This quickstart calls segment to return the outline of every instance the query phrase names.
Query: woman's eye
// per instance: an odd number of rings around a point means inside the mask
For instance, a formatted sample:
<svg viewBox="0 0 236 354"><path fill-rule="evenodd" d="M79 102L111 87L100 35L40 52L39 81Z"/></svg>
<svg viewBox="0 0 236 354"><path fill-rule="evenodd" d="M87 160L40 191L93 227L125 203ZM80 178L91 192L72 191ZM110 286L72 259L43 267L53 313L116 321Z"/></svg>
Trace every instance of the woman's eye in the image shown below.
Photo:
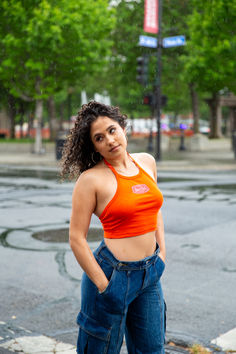
<svg viewBox="0 0 236 354"><path fill-rule="evenodd" d="M110 132L111 134L115 132L115 128L111 128Z"/></svg>
<svg viewBox="0 0 236 354"><path fill-rule="evenodd" d="M102 137L97 137L96 140L96 142L98 142L102 140Z"/></svg>

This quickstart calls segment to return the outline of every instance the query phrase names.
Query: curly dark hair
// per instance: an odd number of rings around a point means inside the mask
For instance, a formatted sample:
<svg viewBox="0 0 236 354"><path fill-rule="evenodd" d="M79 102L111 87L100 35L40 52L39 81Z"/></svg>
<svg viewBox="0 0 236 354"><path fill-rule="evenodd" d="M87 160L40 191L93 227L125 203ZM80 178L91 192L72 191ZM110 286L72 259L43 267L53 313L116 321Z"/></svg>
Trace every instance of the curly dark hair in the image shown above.
<svg viewBox="0 0 236 354"><path fill-rule="evenodd" d="M119 107L110 106L95 101L91 101L87 104L84 104L78 114L73 128L72 128L63 148L61 163L61 176L64 180L65 176L70 179L76 178L84 171L94 166L100 161L102 160L102 156L94 150L94 147L90 137L90 125L100 116L106 116L119 123L122 128L125 128L127 124L127 117L125 114L121 114Z"/></svg>

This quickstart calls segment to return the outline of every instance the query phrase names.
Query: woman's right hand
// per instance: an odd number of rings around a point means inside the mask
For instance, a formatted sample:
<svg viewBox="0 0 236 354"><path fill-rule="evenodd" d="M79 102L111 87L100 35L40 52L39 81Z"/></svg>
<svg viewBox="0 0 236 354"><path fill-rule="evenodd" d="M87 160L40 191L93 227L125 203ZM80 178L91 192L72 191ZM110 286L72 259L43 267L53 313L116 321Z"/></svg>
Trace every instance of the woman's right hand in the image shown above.
<svg viewBox="0 0 236 354"><path fill-rule="evenodd" d="M105 293L106 288L107 289L109 283L108 279L107 282L103 285L98 287L98 290L101 295L104 291Z"/></svg>

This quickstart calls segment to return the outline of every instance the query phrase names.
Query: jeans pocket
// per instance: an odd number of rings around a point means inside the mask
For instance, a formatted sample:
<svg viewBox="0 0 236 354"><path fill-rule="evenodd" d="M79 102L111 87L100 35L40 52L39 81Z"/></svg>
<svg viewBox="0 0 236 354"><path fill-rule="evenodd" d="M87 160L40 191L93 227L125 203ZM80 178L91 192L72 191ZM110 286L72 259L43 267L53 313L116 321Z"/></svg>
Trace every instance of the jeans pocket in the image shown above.
<svg viewBox="0 0 236 354"><path fill-rule="evenodd" d="M124 286L120 272L115 269L113 271L107 287L102 293L97 292L97 294L95 304L96 311L100 313L100 316L106 317L108 313L109 314L118 314L122 313L124 305L124 297L126 293L126 287Z"/></svg>
<svg viewBox="0 0 236 354"><path fill-rule="evenodd" d="M107 286L104 291L103 291L100 293L98 293L102 296L108 293L109 291L115 276L115 269L113 269L112 273L109 278L108 277L109 282Z"/></svg>
<svg viewBox="0 0 236 354"><path fill-rule="evenodd" d="M163 273L165 268L165 264L163 260L158 256L157 257L157 261L156 259L155 267L157 274L158 279L160 279Z"/></svg>
<svg viewBox="0 0 236 354"><path fill-rule="evenodd" d="M93 353L106 354L108 350L109 342L110 341L111 329L103 327L99 322L88 316L84 313L81 310L77 317L77 324L80 326L78 339L77 344L77 354Z"/></svg>
<svg viewBox="0 0 236 354"><path fill-rule="evenodd" d="M109 282L105 290L101 293L99 293L102 297L102 295L108 292L112 284L116 269L108 262L104 259L103 259L99 261L98 262L98 263L106 276Z"/></svg>

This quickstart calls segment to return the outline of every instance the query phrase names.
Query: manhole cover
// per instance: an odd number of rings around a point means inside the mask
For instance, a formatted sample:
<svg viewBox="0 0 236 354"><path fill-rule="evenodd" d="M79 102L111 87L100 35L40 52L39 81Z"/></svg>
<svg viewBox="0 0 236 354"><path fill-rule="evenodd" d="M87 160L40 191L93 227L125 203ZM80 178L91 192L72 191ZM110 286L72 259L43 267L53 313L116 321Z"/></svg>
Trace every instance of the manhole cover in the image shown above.
<svg viewBox="0 0 236 354"><path fill-rule="evenodd" d="M60 229L46 230L38 232L33 234L32 237L36 239L44 242L63 243L68 243L69 241L69 229L67 228L63 228L65 229ZM91 242L94 241L98 241L103 239L103 230L100 228L90 228L88 233L87 240Z"/></svg>

